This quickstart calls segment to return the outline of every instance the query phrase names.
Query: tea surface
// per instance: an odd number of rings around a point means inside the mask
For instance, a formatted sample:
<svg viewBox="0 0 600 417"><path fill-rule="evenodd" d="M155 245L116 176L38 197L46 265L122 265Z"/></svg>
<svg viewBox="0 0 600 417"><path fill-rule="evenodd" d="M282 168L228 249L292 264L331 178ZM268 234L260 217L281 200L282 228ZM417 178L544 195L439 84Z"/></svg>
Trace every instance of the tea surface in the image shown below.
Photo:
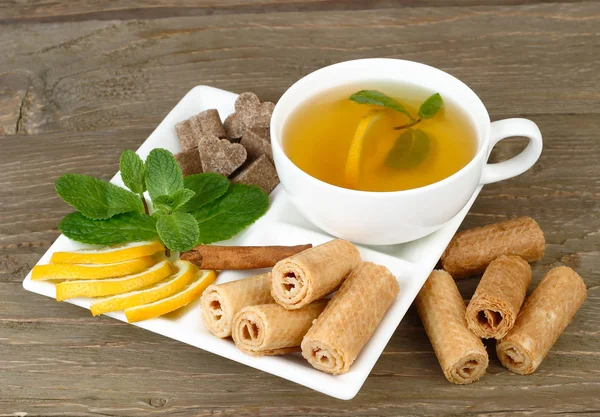
<svg viewBox="0 0 600 417"><path fill-rule="evenodd" d="M349 100L350 95L366 87L361 86L346 86L326 92L303 103L288 119L283 131L283 148L290 159L301 169L310 175L333 185L367 191L396 191L417 188L440 181L463 168L474 157L476 150L475 130L468 118L460 107L445 99L441 109L432 119L424 119L411 129L408 136L418 130L428 138L427 148L422 149L417 164L390 164L390 153L398 149L398 138L405 133L404 141L408 129L394 130L394 127L410 124L410 119L400 112L375 105L355 103ZM384 86L366 86L381 91L403 105L416 118L421 103L434 93L419 87L402 85ZM348 180L349 153L356 136L357 128L366 127L361 137L360 160L355 181Z"/></svg>

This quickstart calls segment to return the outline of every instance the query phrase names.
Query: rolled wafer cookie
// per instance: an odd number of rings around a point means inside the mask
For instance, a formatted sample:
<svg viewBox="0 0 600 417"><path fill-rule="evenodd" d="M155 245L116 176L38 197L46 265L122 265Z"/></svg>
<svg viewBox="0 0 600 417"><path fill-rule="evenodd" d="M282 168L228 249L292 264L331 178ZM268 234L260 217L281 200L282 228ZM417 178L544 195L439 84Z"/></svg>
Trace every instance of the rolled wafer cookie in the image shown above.
<svg viewBox="0 0 600 417"><path fill-rule="evenodd" d="M488 366L489 360L487 352L481 340L468 329L465 317L465 304L452 277L446 271L434 270L416 297L415 303L427 334L430 340L445 377L451 382L457 384L468 384L476 381L484 375Z"/></svg>
<svg viewBox="0 0 600 417"><path fill-rule="evenodd" d="M303 357L315 368L324 372L336 375L347 372L358 355L370 338L399 293L399 285L394 275L385 267L369 262L362 262L354 268L305 336L301 345Z"/></svg>
<svg viewBox="0 0 600 417"><path fill-rule="evenodd" d="M251 305L270 303L273 302L270 292L270 279L269 274L262 274L238 280L216 285L213 284L206 288L201 298L201 313L203 322L206 328L213 334L221 338L227 337L231 335L233 321L235 314L244 307Z"/></svg>
<svg viewBox="0 0 600 417"><path fill-rule="evenodd" d="M558 267L549 271L525 302L518 316L515 324L508 334L497 342L496 347L497 355L503 366L513 372L520 374L531 374L537 369L551 348L573 317L586 298L587 292L584 281L575 271L567 267Z"/></svg>
<svg viewBox="0 0 600 417"><path fill-rule="evenodd" d="M473 229L462 231L455 235L446 249L441 258L442 267L456 279L482 273L490 262L502 255L517 255L530 262L543 258L545 247L545 241L544 234L535 220L529 217L517 218Z"/></svg>
<svg viewBox="0 0 600 417"><path fill-rule="evenodd" d="M476 335L483 338L494 338L498 339L504 337L513 326L523 302L532 277L531 268L527 262L518 256L508 256L502 255L489 264L466 310L466 319L469 329Z"/></svg>
<svg viewBox="0 0 600 417"><path fill-rule="evenodd" d="M350 242L340 239L336 239L312 248L277 262L271 272L272 281L271 293L276 302L287 309L297 309L325 296L337 289L350 272L360 261L360 255L357 248Z"/></svg>
<svg viewBox="0 0 600 417"><path fill-rule="evenodd" d="M250 306L245 307L236 314L232 328L232 337L238 348L243 352L252 356L275 355L280 355L300 350L300 344L304 336L311 326L313 322L321 313L327 304L327 300L319 300L295 310L288 310L275 303Z"/></svg>

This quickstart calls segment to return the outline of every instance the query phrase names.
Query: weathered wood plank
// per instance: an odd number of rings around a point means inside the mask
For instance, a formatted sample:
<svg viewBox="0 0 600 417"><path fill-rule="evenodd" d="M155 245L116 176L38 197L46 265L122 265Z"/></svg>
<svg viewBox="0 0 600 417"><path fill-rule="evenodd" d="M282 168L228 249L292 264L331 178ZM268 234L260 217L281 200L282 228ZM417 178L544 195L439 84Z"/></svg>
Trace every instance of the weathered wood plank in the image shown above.
<svg viewBox="0 0 600 417"><path fill-rule="evenodd" d="M94 20L159 19L169 17L207 16L256 13L292 12L366 10L377 10L398 7L467 6L496 5L515 5L558 2L554 0L409 0L315 0L310 1L294 0L204 0L200 1L178 0L167 2L161 0L143 1L120 0L108 2L101 0L88 0L37 2L28 3L11 0L0 1L0 24L23 22L56 22ZM562 3L578 2L583 0L561 0Z"/></svg>
<svg viewBox="0 0 600 417"><path fill-rule="evenodd" d="M484 415L488 412L510 415L548 415L551 411L574 412L592 412L599 409L596 349L598 338L594 323L584 317L598 314L596 289L539 370L533 376L519 377L506 370L493 358L488 374L477 384L464 387L450 385L444 378L414 311L410 312L390 342L363 389L353 402L336 401L294 384L110 319L89 317L89 312L71 305L57 305L54 301L29 294L24 294L19 306L30 309L28 320L0 320L0 335L10 330L11 338L0 346L0 369L7 383L3 388L0 411L9 412L24 411L31 414L60 415L71 412L87 415L143 415L158 407L169 414L190 413L197 415L341 415L350 411L355 415L420 415L463 414ZM15 289L2 285L0 295L3 299Z"/></svg>
<svg viewBox="0 0 600 417"><path fill-rule="evenodd" d="M289 416L496 415L501 416L600 415L599 319L600 257L600 141L600 74L597 54L600 44L600 4L596 2L495 1L471 0L399 2L389 0L349 1L248 0L147 2L59 1L45 2L0 1L0 142L0 416L30 415L51 416L152 415ZM494 119L516 116L530 117L541 127L546 149L536 167L520 177L485 187L462 227L473 227L521 214L537 218L548 239L546 257L534 265L534 285L550 268L564 263L576 269L585 279L590 296L536 373L526 378L512 374L499 365L490 343L491 364L487 376L472 386L453 386L444 379L418 318L412 308L394 335L359 395L351 402L338 401L283 380L106 317L92 318L87 310L28 293L21 288L21 280L57 236L56 222L71 209L53 193L54 179L64 172L78 172L109 179L116 171L121 150L137 148L185 92L201 82L234 91L254 90L265 99L276 100L293 81L316 68L341 60L372 56L388 56L416 60L440 67L463 79L482 97ZM508 140L493 151L492 160L504 159L522 147L520 140ZM477 285L476 277L458 283L463 296L468 299Z"/></svg>
<svg viewBox="0 0 600 417"><path fill-rule="evenodd" d="M444 379L415 312L411 310L391 341L360 394L350 403L333 400L291 383L105 317L92 318L86 310L24 292L19 282L56 236L55 221L71 210L54 195L51 182L63 172L78 172L109 178L117 168L119 154L125 148L136 148L151 131L147 129L121 129L94 132L34 135L24 140L18 137L5 138L5 151L0 156L0 166L12 168L0 173L4 197L0 205L0 240L3 254L0 264L0 305L4 313L0 314L0 372L9 383L1 385L0 414L23 411L36 415L146 415L150 413L209 415L254 415L277 416L312 415L398 415L485 414L545 416L552 412L593 414L600 409L598 353L600 338L596 326L599 316L598 238L600 199L600 170L595 160L600 145L596 140L600 123L595 115L539 115L534 118L546 135L547 145L537 168L515 179L486 187L464 224L468 228L512 216L530 214L540 222L549 242L546 258L534 265L535 284L550 267L566 262L582 273L590 290L590 297L538 372L528 377L518 377L505 370L494 357L487 376L468 388L452 386ZM470 278L458 283L466 299L470 297L478 281ZM511 152L511 145L496 152L495 159ZM263 395L266 391L276 393L276 399ZM33 203L36 211L35 220L31 214Z"/></svg>
<svg viewBox="0 0 600 417"><path fill-rule="evenodd" d="M253 90L265 99L275 100L298 78L320 67L347 59L377 56L411 59L440 67L465 81L481 96L494 117L567 113L597 113L600 106L600 73L595 56L600 45L600 3L542 4L519 7L496 6L435 8L425 7L385 10L255 14L167 18L155 20L96 21L28 25L25 37L23 25L5 25L0 33L0 50L5 58L0 63L3 95L10 98L0 101L0 128L5 134L95 130L119 127L153 127L187 90L198 84L208 84L237 92Z"/></svg>

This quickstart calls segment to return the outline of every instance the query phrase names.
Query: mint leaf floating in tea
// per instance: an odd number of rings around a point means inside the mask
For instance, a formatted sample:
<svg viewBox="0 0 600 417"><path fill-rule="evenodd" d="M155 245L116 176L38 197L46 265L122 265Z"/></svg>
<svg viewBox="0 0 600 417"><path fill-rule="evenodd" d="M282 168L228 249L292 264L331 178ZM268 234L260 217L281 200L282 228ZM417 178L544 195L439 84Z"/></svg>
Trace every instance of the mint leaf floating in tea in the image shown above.
<svg viewBox="0 0 600 417"><path fill-rule="evenodd" d="M125 150L120 157L120 171L123 182L131 191L139 195L144 207L145 213L149 215L149 211L147 203L143 194L146 190L146 185L145 181L146 169L144 163L136 153L130 150Z"/></svg>
<svg viewBox="0 0 600 417"><path fill-rule="evenodd" d="M266 211L268 207L268 195L258 186L239 184L231 184L227 192L219 198L191 213L197 221L199 228L199 235L198 244L207 244L231 238L261 217Z"/></svg>
<svg viewBox="0 0 600 417"><path fill-rule="evenodd" d="M141 213L133 212L118 214L108 219L102 220L95 220L85 217L82 213L76 212L64 217L58 224L59 230L66 236L75 241L90 244L94 244L109 245L130 242L152 240L156 238L157 234L155 225L156 220L150 216Z"/></svg>
<svg viewBox="0 0 600 417"><path fill-rule="evenodd" d="M225 176L215 173L201 173L199 174L195 174L184 177L184 188L191 190L196 194L182 207L182 211L190 211L198 209L203 206L218 198L227 192L230 184L229 180Z"/></svg>
<svg viewBox="0 0 600 417"><path fill-rule="evenodd" d="M195 219L191 214L182 212L176 212L169 215L161 215L157 216L156 228L160 238L165 245L170 249L176 251L187 251L193 248L197 242L199 233L198 224Z"/></svg>
<svg viewBox="0 0 600 417"><path fill-rule="evenodd" d="M146 160L146 183L150 197L154 200L157 196L170 195L183 188L183 176L180 168L174 156L167 149L156 148L150 152Z"/></svg>
<svg viewBox="0 0 600 417"><path fill-rule="evenodd" d="M88 218L97 220L109 218L117 214L134 211L142 212L144 209L142 203L137 195L125 189L108 182L92 177L86 175L72 174L67 174L60 177L56 180L55 189L59 196L66 202Z"/></svg>
<svg viewBox="0 0 600 417"><path fill-rule="evenodd" d="M162 209L168 213L177 211L181 209L190 199L194 197L195 193L191 190L185 188L175 192L174 194L170 195L164 195L156 197L153 201L153 204L156 210Z"/></svg>
<svg viewBox="0 0 600 417"><path fill-rule="evenodd" d="M385 165L397 169L414 168L423 162L427 157L430 150L430 138L426 133L419 129L408 129L399 136L385 160Z"/></svg>
<svg viewBox="0 0 600 417"><path fill-rule="evenodd" d="M437 93L428 98L420 107L419 112L419 118L424 119L429 119L435 116L441 108L443 103L441 95Z"/></svg>
<svg viewBox="0 0 600 417"><path fill-rule="evenodd" d="M443 103L440 93L432 94L420 107L418 114L418 118L413 117L411 113L401 104L392 98L377 90L362 90L351 95L349 99L354 102L361 104L368 104L382 106L402 113L409 117L410 122L404 125L394 127L395 131L409 128L415 126L423 120L431 118L439 111Z"/></svg>
<svg viewBox="0 0 600 417"><path fill-rule="evenodd" d="M348 98L352 101L361 104L367 104L376 105L388 108L404 114L412 121L415 121L415 119L405 107L390 97L379 91L375 90L362 90L358 92L353 94Z"/></svg>

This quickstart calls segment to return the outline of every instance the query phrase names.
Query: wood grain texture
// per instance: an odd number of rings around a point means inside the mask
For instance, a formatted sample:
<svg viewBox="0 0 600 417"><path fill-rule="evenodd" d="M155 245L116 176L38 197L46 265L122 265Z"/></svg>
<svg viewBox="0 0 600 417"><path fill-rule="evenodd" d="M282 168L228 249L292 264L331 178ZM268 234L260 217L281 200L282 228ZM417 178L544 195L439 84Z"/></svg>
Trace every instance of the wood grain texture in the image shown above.
<svg viewBox="0 0 600 417"><path fill-rule="evenodd" d="M131 2L84 1L0 2L0 269L0 416L146 416L150 415L245 416L386 416L495 415L499 416L596 415L600 414L600 303L600 114L600 6L597 2L457 1L404 2L401 10L394 1L311 1ZM545 257L533 266L534 286L550 268L563 264L571 266L586 280L589 297L536 373L526 377L512 374L500 365L490 344L491 366L483 380L470 386L453 386L445 380L415 311L409 311L358 396L349 402L335 400L292 383L106 317L92 318L88 311L23 291L21 280L58 235L55 223L71 209L54 194L53 182L62 173L77 172L108 179L116 172L121 151L138 147L173 106L194 85L207 84L237 92L251 90L273 102L300 76L335 61L372 56L400 57L435 65L461 78L483 98L493 119L522 115L536 121L545 136L544 153L534 168L518 178L485 187L462 226L467 228L522 215L533 216L545 232L548 244ZM504 140L491 155L496 162L521 150L522 140ZM468 300L478 283L477 277L458 282L462 295Z"/></svg>

